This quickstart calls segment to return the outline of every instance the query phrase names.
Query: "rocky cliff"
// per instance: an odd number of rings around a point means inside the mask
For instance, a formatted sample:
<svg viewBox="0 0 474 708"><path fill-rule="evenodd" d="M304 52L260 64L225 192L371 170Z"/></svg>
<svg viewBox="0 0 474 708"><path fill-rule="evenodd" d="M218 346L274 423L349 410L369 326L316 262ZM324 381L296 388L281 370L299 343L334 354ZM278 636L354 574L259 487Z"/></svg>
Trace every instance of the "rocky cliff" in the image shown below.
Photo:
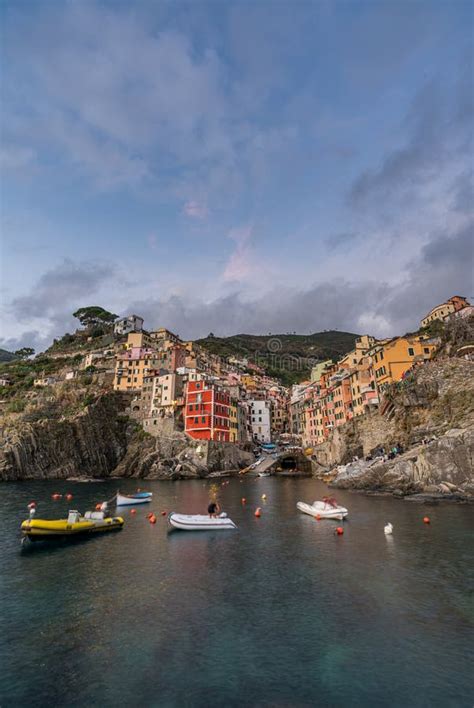
<svg viewBox="0 0 474 708"><path fill-rule="evenodd" d="M395 387L385 403L383 415L376 414L358 419L336 430L331 441L318 448L318 462L332 469L332 485L341 488L393 492L400 494L418 494L439 495L463 499L474 497L474 363L461 359L444 359L427 363L410 379ZM379 455L380 447L387 452L394 446L401 446L405 452L390 460Z"/></svg>
<svg viewBox="0 0 474 708"><path fill-rule="evenodd" d="M80 413L71 418L57 419L47 418L32 422L21 421L3 432L4 439L0 455L0 480L5 481L25 479L56 479L72 477L104 478L111 476L134 477L145 477L153 479L179 479L205 477L214 473L236 471L253 461L253 455L233 444L190 440L184 433L177 432L157 437L147 435L123 414L127 402L118 394L110 393L103 396Z"/></svg>
<svg viewBox="0 0 474 708"><path fill-rule="evenodd" d="M86 407L84 411L69 419L44 419L31 423L23 421L16 427L10 427L4 434L4 439L0 455L0 480L36 479L78 477L93 477L100 478L109 476L126 453L130 431L128 419L123 414L123 402L120 396L108 393L93 404Z"/></svg>

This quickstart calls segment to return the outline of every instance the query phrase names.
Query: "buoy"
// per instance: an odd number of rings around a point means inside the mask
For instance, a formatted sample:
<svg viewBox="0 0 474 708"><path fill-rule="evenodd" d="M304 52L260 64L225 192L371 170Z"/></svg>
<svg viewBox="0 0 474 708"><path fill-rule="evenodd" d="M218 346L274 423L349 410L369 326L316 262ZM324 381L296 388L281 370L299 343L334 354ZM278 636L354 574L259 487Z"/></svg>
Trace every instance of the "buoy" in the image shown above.
<svg viewBox="0 0 474 708"><path fill-rule="evenodd" d="M389 522L385 525L384 530L385 535L391 535L393 531L393 527L391 523Z"/></svg>
<svg viewBox="0 0 474 708"><path fill-rule="evenodd" d="M261 515L261 509L259 506L256 510L254 515L257 517L260 517Z"/></svg>
<svg viewBox="0 0 474 708"><path fill-rule="evenodd" d="M241 501L242 504L245 504L246 502L246 498L242 498Z"/></svg>
<svg viewBox="0 0 474 708"><path fill-rule="evenodd" d="M319 521L321 520L321 517L318 513L315 517L316 520Z"/></svg>
<svg viewBox="0 0 474 708"><path fill-rule="evenodd" d="M102 507L101 503L97 503L95 507L96 512L97 511L100 511L101 509L101 505Z"/></svg>
<svg viewBox="0 0 474 708"><path fill-rule="evenodd" d="M426 524L430 524L430 518L426 516L423 518L423 522Z"/></svg>
<svg viewBox="0 0 474 708"><path fill-rule="evenodd" d="M37 502L33 501L28 504L28 509L36 508L36 503Z"/></svg>
<svg viewBox="0 0 474 708"><path fill-rule="evenodd" d="M261 498L265 501L267 497L266 494L262 494Z"/></svg>
<svg viewBox="0 0 474 708"><path fill-rule="evenodd" d="M69 494L66 494L66 500L71 501L73 499L73 495L71 493L67 493Z"/></svg>
<svg viewBox="0 0 474 708"><path fill-rule="evenodd" d="M166 510L162 510L161 513L162 516L166 516L167 512Z"/></svg>
<svg viewBox="0 0 474 708"><path fill-rule="evenodd" d="M153 513L151 512L149 512L146 517L148 519L150 519L153 515Z"/></svg>
<svg viewBox="0 0 474 708"><path fill-rule="evenodd" d="M156 516L152 515L149 519L149 521L151 524L155 524L157 519L156 520Z"/></svg>
<svg viewBox="0 0 474 708"><path fill-rule="evenodd" d="M345 530L341 527L337 527L335 533L338 535L343 535L344 531Z"/></svg>
<svg viewBox="0 0 474 708"><path fill-rule="evenodd" d="M59 493L55 493L52 495L52 499L54 500L58 500L61 499L62 494L61 496Z"/></svg>
<svg viewBox="0 0 474 708"><path fill-rule="evenodd" d="M130 511L130 513L134 515L135 513L136 515L136 511L133 507Z"/></svg>

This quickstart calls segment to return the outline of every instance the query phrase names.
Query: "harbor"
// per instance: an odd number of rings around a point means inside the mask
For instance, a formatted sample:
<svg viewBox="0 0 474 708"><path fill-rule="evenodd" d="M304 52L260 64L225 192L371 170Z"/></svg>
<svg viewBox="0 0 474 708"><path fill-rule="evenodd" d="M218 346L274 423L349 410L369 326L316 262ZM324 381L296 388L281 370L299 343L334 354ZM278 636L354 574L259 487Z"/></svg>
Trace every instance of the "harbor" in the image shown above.
<svg viewBox="0 0 474 708"><path fill-rule="evenodd" d="M207 704L232 706L315 705L315 695L320 705L472 705L472 695L468 669L472 616L470 597L473 578L472 505L408 503L391 497L371 497L337 489L337 502L349 512L346 520L320 519L297 510L297 502L323 499L330 492L324 483L308 478L245 477L225 479L146 483L146 489L154 494L150 504L118 508L125 525L119 533L101 534L63 543L36 543L22 550L20 528L29 501L37 500L37 517L56 519L72 507L84 511L117 494L117 479L92 484L58 480L11 483L0 487L1 629L2 633L0 705L18 705L34 698L36 704L173 706ZM220 506L238 528L229 531L184 532L170 529L167 513L204 514L215 489ZM119 480L123 495L136 494L137 480ZM151 525L147 517L152 512L157 522ZM342 524L343 536L334 532ZM390 522L392 534L383 530Z"/></svg>

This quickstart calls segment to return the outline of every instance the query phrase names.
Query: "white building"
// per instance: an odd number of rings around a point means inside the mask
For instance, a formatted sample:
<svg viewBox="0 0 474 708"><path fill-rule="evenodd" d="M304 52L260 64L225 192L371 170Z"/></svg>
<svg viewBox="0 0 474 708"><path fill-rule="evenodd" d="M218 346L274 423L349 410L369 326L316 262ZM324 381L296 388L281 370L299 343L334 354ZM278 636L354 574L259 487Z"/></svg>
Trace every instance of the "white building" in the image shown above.
<svg viewBox="0 0 474 708"><path fill-rule="evenodd" d="M271 402L263 400L250 400L248 403L250 408L249 411L250 424L252 432L253 439L263 442L271 442Z"/></svg>
<svg viewBox="0 0 474 708"><path fill-rule="evenodd" d="M143 328L144 319L136 315L129 315L129 316L122 318L118 320L114 323L114 333L120 335L124 335L133 332L141 332Z"/></svg>

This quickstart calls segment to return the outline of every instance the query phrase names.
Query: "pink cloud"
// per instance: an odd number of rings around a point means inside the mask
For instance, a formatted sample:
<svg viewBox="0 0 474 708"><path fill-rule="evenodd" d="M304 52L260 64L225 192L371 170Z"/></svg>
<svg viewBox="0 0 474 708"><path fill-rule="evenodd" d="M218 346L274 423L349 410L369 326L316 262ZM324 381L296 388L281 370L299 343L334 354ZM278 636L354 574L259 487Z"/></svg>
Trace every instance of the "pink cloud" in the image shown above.
<svg viewBox="0 0 474 708"><path fill-rule="evenodd" d="M247 226L233 229L229 232L228 237L234 241L236 246L226 265L222 276L224 281L231 282L246 280L260 271L260 267L257 261L257 256L251 242L253 230L252 226Z"/></svg>
<svg viewBox="0 0 474 708"><path fill-rule="evenodd" d="M186 202L183 208L184 213L191 218L200 219L205 219L208 215L209 211L205 203L191 200Z"/></svg>

